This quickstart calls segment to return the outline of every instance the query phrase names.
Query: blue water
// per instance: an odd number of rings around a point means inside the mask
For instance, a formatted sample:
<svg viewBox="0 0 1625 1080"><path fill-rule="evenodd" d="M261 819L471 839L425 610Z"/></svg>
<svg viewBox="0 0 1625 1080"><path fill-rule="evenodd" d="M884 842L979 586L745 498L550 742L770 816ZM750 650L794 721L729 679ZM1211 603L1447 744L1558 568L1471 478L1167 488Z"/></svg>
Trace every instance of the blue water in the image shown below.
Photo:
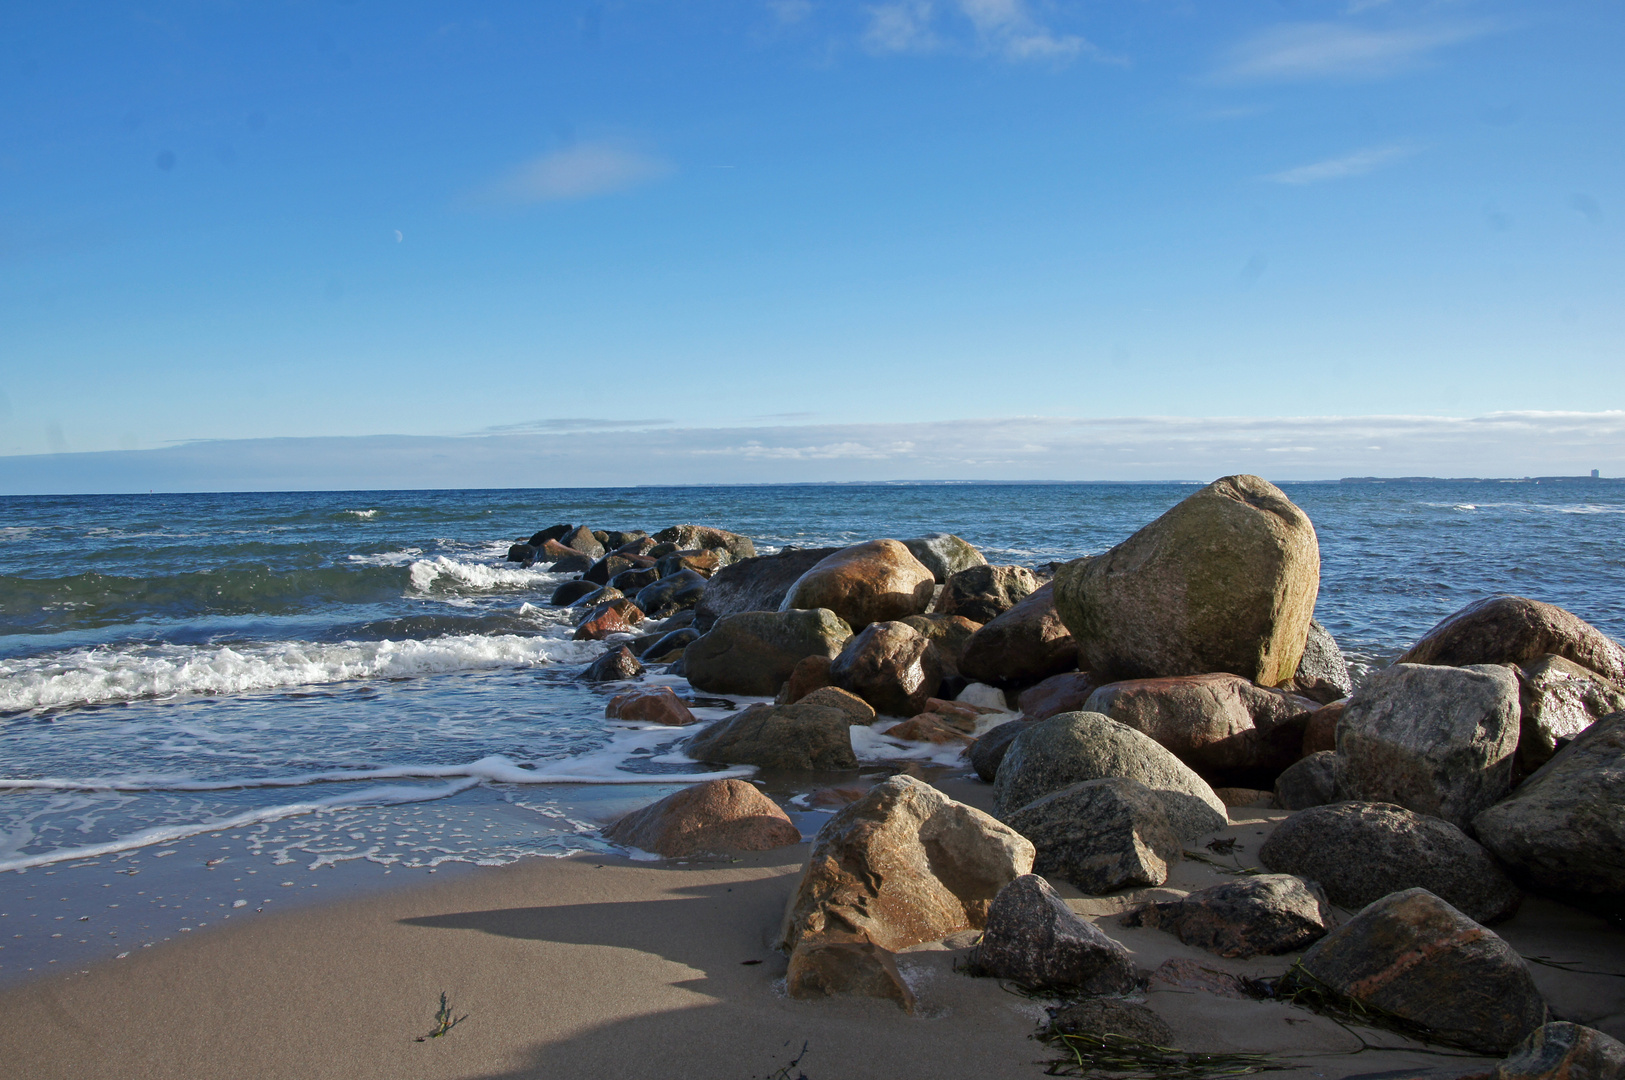
<svg viewBox="0 0 1625 1080"><path fill-rule="evenodd" d="M395 868L494 862L601 847L595 823L714 769L683 758L674 731L608 723L602 695L573 678L603 647L569 641L570 623L546 602L563 577L503 562L509 543L556 522L652 531L684 521L716 525L752 537L761 551L949 531L971 540L995 563L1041 564L1103 551L1195 490L1189 485L880 485L567 490L176 495L0 498L0 871L74 864L128 869L187 838L216 837L229 857L307 868L354 861ZM1510 591L1566 606L1617 638L1625 636L1625 483L1435 482L1283 485L1316 524L1323 561L1318 616L1342 643L1357 673L1386 662L1446 614L1488 594Z"/></svg>

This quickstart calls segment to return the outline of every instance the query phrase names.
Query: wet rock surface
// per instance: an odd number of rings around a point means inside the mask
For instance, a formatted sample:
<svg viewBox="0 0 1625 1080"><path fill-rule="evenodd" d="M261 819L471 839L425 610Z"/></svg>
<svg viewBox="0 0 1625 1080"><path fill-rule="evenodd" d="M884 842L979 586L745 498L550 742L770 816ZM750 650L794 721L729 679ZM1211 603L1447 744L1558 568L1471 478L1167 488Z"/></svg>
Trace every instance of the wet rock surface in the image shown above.
<svg viewBox="0 0 1625 1080"><path fill-rule="evenodd" d="M840 709L811 705L774 705L758 704L717 722L690 738L683 750L697 760L726 764L747 764L775 770L802 771L852 769L857 765L849 734L850 716Z"/></svg>
<svg viewBox="0 0 1625 1080"><path fill-rule="evenodd" d="M748 612L719 619L710 631L686 648L683 664L689 681L701 691L772 697L790 677L797 664L809 656L835 657L852 634L850 628L830 610L819 609L776 612Z"/></svg>
<svg viewBox="0 0 1625 1080"><path fill-rule="evenodd" d="M910 717L920 712L928 699L935 695L941 682L941 667L935 647L929 639L907 624L897 621L874 622L845 642L839 654L832 659L829 671L831 684L859 696L882 715Z"/></svg>

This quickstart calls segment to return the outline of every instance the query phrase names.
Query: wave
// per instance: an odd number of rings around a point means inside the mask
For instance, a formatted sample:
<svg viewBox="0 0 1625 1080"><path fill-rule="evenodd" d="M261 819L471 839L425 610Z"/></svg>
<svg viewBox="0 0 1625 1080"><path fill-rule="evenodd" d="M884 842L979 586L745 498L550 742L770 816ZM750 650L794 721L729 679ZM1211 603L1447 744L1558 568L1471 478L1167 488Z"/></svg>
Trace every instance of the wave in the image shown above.
<svg viewBox="0 0 1625 1080"><path fill-rule="evenodd" d="M444 588L464 587L483 590L506 588L537 588L563 581L565 576L538 569L526 569L467 562L443 556L412 561L409 570L411 587L419 592L428 593L438 585Z"/></svg>
<svg viewBox="0 0 1625 1080"><path fill-rule="evenodd" d="M124 645L0 661L0 714L194 694L224 695L366 679L407 677L447 672L586 662L603 650L602 644L538 637L457 635L424 640L345 641L340 643L278 642L239 646L157 645Z"/></svg>

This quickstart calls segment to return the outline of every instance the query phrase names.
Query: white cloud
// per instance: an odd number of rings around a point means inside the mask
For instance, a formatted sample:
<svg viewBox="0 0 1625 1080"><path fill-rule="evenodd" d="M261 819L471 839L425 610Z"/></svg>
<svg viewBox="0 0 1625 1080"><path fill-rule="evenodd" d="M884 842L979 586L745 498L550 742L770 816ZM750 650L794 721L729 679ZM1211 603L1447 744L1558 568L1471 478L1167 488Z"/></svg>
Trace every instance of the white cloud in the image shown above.
<svg viewBox="0 0 1625 1080"><path fill-rule="evenodd" d="M970 40L955 40L951 18L939 20L937 7L929 0L898 0L869 8L870 22L862 40L874 52L926 52L955 47L1012 61L1068 60L1082 54L1107 62L1118 62L1079 35L1058 33L1037 20L1024 0L952 0L951 9L963 20L958 38L963 39L964 22L969 22Z"/></svg>
<svg viewBox="0 0 1625 1080"><path fill-rule="evenodd" d="M1266 176L1265 179L1275 183L1290 185L1302 185L1352 177L1369 173L1387 164L1411 155L1415 151L1403 146L1389 146L1363 149L1344 156L1304 165Z"/></svg>
<svg viewBox="0 0 1625 1080"><path fill-rule="evenodd" d="M670 166L664 161L619 144L601 141L580 144L539 156L516 167L487 187L483 193L485 201L521 204L587 198L622 191L659 178L670 171Z"/></svg>
<svg viewBox="0 0 1625 1080"><path fill-rule="evenodd" d="M1255 81L1375 78L1414 66L1436 50L1486 34L1492 28L1486 23L1459 23L1395 29L1367 29L1340 23L1299 23L1274 26L1232 49L1217 74L1224 81Z"/></svg>
<svg viewBox="0 0 1625 1080"><path fill-rule="evenodd" d="M863 38L864 45L875 52L925 52L937 48L940 42L929 26L933 17L933 5L927 0L901 0L869 8L870 22Z"/></svg>

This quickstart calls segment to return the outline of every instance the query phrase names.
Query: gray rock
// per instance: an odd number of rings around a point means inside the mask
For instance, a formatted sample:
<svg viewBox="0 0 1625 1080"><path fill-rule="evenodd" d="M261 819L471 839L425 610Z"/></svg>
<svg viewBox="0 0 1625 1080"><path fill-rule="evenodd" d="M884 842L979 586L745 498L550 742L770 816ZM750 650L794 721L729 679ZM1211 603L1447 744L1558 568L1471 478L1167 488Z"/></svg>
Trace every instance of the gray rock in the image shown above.
<svg viewBox="0 0 1625 1080"><path fill-rule="evenodd" d="M1044 585L975 632L966 643L959 661L959 671L969 679L997 686L1022 686L1077 668L1077 646L1056 610L1052 585Z"/></svg>
<svg viewBox="0 0 1625 1080"><path fill-rule="evenodd" d="M597 560L605 554L605 550L592 531L581 525L571 533L559 540L564 546L579 552L593 560Z"/></svg>
<svg viewBox="0 0 1625 1080"><path fill-rule="evenodd" d="M1274 786L1274 799L1279 808L1291 811L1298 811L1337 802L1336 783L1337 759L1334 751L1321 751L1304 757L1281 773Z"/></svg>
<svg viewBox="0 0 1625 1080"><path fill-rule="evenodd" d="M1000 891L989 910L983 936L972 955L972 970L978 974L1008 980L1023 986L1089 996L1129 993L1136 988L1136 972L1127 950L1070 909L1042 877L1029 873L1013 880Z"/></svg>
<svg viewBox="0 0 1625 1080"><path fill-rule="evenodd" d="M858 695L881 715L911 717L925 709L926 701L936 694L942 678L941 667L935 647L930 640L912 627L900 621L874 622L846 641L838 655L831 662L829 674L832 685Z"/></svg>
<svg viewBox="0 0 1625 1080"><path fill-rule="evenodd" d="M641 656L647 657L650 662L666 662L668 658L673 658L682 654L689 644L698 639L701 635L691 627L683 627L656 637L654 641L645 646Z"/></svg>
<svg viewBox="0 0 1625 1080"><path fill-rule="evenodd" d="M933 606L933 613L945 615L958 615L980 624L989 622L1038 589L1041 584L1031 570L1018 566L993 566L984 564L959 571L950 576Z"/></svg>
<svg viewBox="0 0 1625 1080"><path fill-rule="evenodd" d="M603 654L585 669L578 678L583 681L594 682L625 681L640 677L646 671L643 665L624 645Z"/></svg>
<svg viewBox="0 0 1625 1080"><path fill-rule="evenodd" d="M1092 998L1071 1004L1055 1013L1050 1022L1050 1030L1058 1034L1115 1035L1161 1048L1172 1048L1174 1033L1165 1021L1147 1006L1109 998Z"/></svg>
<svg viewBox="0 0 1625 1080"><path fill-rule="evenodd" d="M638 606L652 617L661 617L677 611L695 607L708 588L707 578L692 570L683 570L678 573L662 578L640 590L635 598Z"/></svg>
<svg viewBox="0 0 1625 1080"><path fill-rule="evenodd" d="M758 704L718 721L689 739L683 751L696 760L729 764L748 764L770 769L798 771L851 769L857 766L849 735L850 717L839 709L816 706Z"/></svg>
<svg viewBox="0 0 1625 1080"><path fill-rule="evenodd" d="M1028 726L1022 721L1008 721L991 729L975 741L964 753L979 777L985 782L992 783L1011 743Z"/></svg>
<svg viewBox="0 0 1625 1080"><path fill-rule="evenodd" d="M557 606L571 606L599 591L602 586L580 579L565 582L557 588L551 598L550 603Z"/></svg>
<svg viewBox="0 0 1625 1080"><path fill-rule="evenodd" d="M1303 810L1282 822L1259 850L1259 861L1274 871L1300 875L1318 881L1335 904L1355 911L1390 893L1423 887L1476 921L1486 924L1512 916L1520 905L1522 894L1487 851L1453 824L1387 803L1345 802Z"/></svg>
<svg viewBox="0 0 1625 1080"><path fill-rule="evenodd" d="M747 612L722 618L709 631L686 648L683 667L691 684L705 692L765 696L774 696L800 661L809 656L836 657L852 634L848 625L829 610L815 609L778 612Z"/></svg>
<svg viewBox="0 0 1625 1080"><path fill-rule="evenodd" d="M550 563L549 570L554 573L583 573L591 568L595 561L593 557L583 553L573 552L571 554L559 556Z"/></svg>
<svg viewBox="0 0 1625 1080"><path fill-rule="evenodd" d="M656 568L630 568L618 572L610 578L608 584L626 594L634 596L644 588L660 580L661 574Z"/></svg>
<svg viewBox="0 0 1625 1080"><path fill-rule="evenodd" d="M1160 796L1170 824L1182 839L1193 839L1229 824L1222 801L1201 778L1150 737L1097 713L1075 712L1061 714L1028 726L1011 744L995 778L995 811L1001 818L1052 792L1085 781L1117 776L1138 781Z"/></svg>
<svg viewBox="0 0 1625 1080"><path fill-rule="evenodd" d="M1500 595L1477 602L1443 620L1397 660L1401 663L1467 666L1478 664L1530 664L1549 654L1560 655L1625 687L1625 649L1589 624L1562 608L1518 596Z"/></svg>
<svg viewBox="0 0 1625 1080"><path fill-rule="evenodd" d="M1548 655L1518 671L1520 686L1520 735L1518 749L1518 766L1524 773L1532 773L1551 759L1560 744L1569 741L1603 717L1625 709L1625 692L1591 670L1558 655Z"/></svg>
<svg viewBox="0 0 1625 1080"><path fill-rule="evenodd" d="M1304 949L1325 935L1333 921L1329 901L1320 886L1291 874L1255 875L1202 889L1180 900L1148 904L1125 916L1125 925L1158 928L1176 935L1182 942L1230 958L1244 958L1260 955L1277 955Z"/></svg>
<svg viewBox="0 0 1625 1080"><path fill-rule="evenodd" d="M1433 1040L1491 1053L1505 1053L1547 1021L1547 1008L1521 956L1502 939L1426 890L1418 888L1395 893L1374 902L1313 946L1283 981L1283 987L1329 992L1430 1030Z"/></svg>
<svg viewBox="0 0 1625 1080"><path fill-rule="evenodd" d="M914 557L931 571L937 584L945 583L953 574L974 566L983 565L987 562L978 549L956 535L938 532L903 541Z"/></svg>
<svg viewBox="0 0 1625 1080"><path fill-rule="evenodd" d="M1458 668L1398 663L1374 674L1349 700L1337 725L1338 794L1346 800L1393 803L1470 829L1473 818L1510 791L1519 726L1518 683L1510 670L1497 664Z"/></svg>
<svg viewBox="0 0 1625 1080"><path fill-rule="evenodd" d="M1141 783L1118 777L1108 777L1074 784L1046 795L1005 816L1006 822L1033 843L1036 853L1033 867L1037 873L1064 879L1085 893L1099 895L1130 887L1162 885L1167 879L1169 866L1181 858L1181 839L1170 825L1161 798Z"/></svg>
<svg viewBox="0 0 1625 1080"><path fill-rule="evenodd" d="M778 611L791 585L804 573L840 548L788 548L773 554L753 557L723 567L712 576L704 595L696 607L696 627L705 633L719 618L748 611Z"/></svg>
<svg viewBox="0 0 1625 1080"><path fill-rule="evenodd" d="M1538 1028L1496 1066L1491 1080L1625 1080L1625 1044L1600 1031L1569 1022L1553 1022Z"/></svg>
<svg viewBox="0 0 1625 1080"><path fill-rule="evenodd" d="M1352 682L1347 663L1339 646L1328 630L1316 620L1311 619L1304 652L1294 676L1288 687L1321 704L1326 704L1347 696L1352 692Z"/></svg>
<svg viewBox="0 0 1625 1080"><path fill-rule="evenodd" d="M657 543L670 543L674 545L673 550L706 550L721 549L727 551L736 561L755 557L754 545L749 538L712 527L689 524L671 526L655 534L653 538Z"/></svg>
<svg viewBox="0 0 1625 1080"><path fill-rule="evenodd" d="M1619 903L1625 896L1625 712L1605 718L1583 732L1519 787L1509 798L1479 814L1474 823L1480 842L1533 887L1548 892Z"/></svg>

